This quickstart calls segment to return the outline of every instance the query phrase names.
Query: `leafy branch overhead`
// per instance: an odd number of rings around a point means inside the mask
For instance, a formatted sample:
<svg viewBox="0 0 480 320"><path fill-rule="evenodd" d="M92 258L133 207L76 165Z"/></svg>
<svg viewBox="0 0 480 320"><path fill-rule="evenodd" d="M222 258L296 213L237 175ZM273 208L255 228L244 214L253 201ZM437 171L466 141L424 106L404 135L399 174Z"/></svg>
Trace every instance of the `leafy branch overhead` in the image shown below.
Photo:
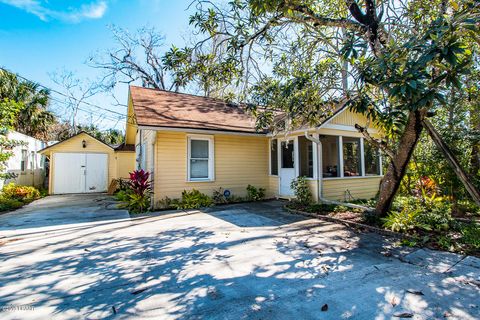
<svg viewBox="0 0 480 320"><path fill-rule="evenodd" d="M208 48L208 52L214 52L217 64L232 62L232 86L238 100L262 107L252 109L258 119L258 127L270 127L280 131L287 130L306 124L313 126L329 116L339 101L349 104L350 108L367 116L370 124L381 127L386 134L384 141L374 141L365 126L357 124L358 130L383 150L393 159L382 182L377 212L384 215L390 206L421 135L425 117L445 108L448 101L445 96L452 90L458 90L472 69L478 69L477 56L479 16L480 10L478 2L434 0L428 3L418 0L357 1L353 0L266 0L236 0L220 7L216 2L199 0L194 2L196 11L189 21L203 38L190 48L183 50L194 66L196 54Z"/></svg>

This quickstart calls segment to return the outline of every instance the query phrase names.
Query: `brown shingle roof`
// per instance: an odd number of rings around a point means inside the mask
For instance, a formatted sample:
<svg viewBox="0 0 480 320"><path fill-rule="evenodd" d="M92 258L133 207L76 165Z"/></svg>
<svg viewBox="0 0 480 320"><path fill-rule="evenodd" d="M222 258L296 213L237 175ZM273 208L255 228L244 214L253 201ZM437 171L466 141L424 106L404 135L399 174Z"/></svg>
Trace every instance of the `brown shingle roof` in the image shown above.
<svg viewBox="0 0 480 320"><path fill-rule="evenodd" d="M137 123L139 125L146 126L172 128L215 130L251 133L258 133L255 129L255 120L252 116L248 115L242 107L228 103L222 100L154 89L145 88L134 86L130 86L130 93L132 100Z"/></svg>

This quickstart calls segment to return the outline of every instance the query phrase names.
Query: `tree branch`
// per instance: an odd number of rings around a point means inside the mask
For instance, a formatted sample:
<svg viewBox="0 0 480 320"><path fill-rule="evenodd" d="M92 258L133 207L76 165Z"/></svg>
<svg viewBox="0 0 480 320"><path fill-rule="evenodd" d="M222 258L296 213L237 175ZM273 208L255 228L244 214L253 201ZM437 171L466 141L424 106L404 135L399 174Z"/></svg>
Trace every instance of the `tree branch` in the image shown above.
<svg viewBox="0 0 480 320"><path fill-rule="evenodd" d="M365 127L360 126L359 124L355 124L355 128L363 135L366 140L384 152L390 159L394 159L395 155L395 153L388 147L387 143L382 140L378 140L372 137L369 133L367 128Z"/></svg>

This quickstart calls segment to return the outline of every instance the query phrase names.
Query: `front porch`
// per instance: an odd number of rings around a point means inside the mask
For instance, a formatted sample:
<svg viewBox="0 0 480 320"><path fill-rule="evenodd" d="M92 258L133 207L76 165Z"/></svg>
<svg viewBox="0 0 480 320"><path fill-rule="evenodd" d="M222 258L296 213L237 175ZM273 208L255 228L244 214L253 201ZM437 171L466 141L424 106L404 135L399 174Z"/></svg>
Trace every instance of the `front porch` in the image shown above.
<svg viewBox="0 0 480 320"><path fill-rule="evenodd" d="M382 159L380 151L366 141L359 133L346 131L342 132L333 132L326 130L311 134L299 133L284 137L271 137L270 141L269 156L270 161L269 170L269 187L276 191L279 198L293 198L293 192L290 186L292 180L299 176L305 176L309 182L310 188L315 201L323 199L341 201L351 201L357 199L366 199L373 198L377 194L380 181L383 176Z"/></svg>

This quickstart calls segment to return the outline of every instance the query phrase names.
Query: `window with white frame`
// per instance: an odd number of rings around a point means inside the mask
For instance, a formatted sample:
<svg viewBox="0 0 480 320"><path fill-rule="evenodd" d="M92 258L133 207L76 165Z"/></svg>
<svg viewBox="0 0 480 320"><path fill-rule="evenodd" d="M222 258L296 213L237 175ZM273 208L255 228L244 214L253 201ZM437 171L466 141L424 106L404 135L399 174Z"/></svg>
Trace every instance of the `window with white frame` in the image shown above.
<svg viewBox="0 0 480 320"><path fill-rule="evenodd" d="M213 137L209 136L189 136L188 139L188 181L208 181L213 180L213 165L214 167L213 152L214 148L213 143Z"/></svg>
<svg viewBox="0 0 480 320"><path fill-rule="evenodd" d="M362 138L342 136L319 136L322 143L322 168L323 178L351 177L374 176L382 175L381 156L380 151L375 147Z"/></svg>
<svg viewBox="0 0 480 320"><path fill-rule="evenodd" d="M28 156L28 151L26 149L22 149L21 152L21 161L20 163L21 171L24 172L27 170Z"/></svg>
<svg viewBox="0 0 480 320"><path fill-rule="evenodd" d="M271 139L270 152L270 174L275 176L278 175L278 141L277 139L273 139L272 141Z"/></svg>
<svg viewBox="0 0 480 320"><path fill-rule="evenodd" d="M343 172L345 177L352 176L362 176L361 167L361 157L360 138L347 137L343 137Z"/></svg>
<svg viewBox="0 0 480 320"><path fill-rule="evenodd" d="M309 140L303 136L298 136L299 164L299 170L300 176L304 176L309 178L313 178L313 142Z"/></svg>
<svg viewBox="0 0 480 320"><path fill-rule="evenodd" d="M365 168L365 175L368 176L375 175L379 175L381 174L380 170L381 170L380 162L381 158L380 157L380 153L379 149L366 140L364 140L364 146Z"/></svg>

